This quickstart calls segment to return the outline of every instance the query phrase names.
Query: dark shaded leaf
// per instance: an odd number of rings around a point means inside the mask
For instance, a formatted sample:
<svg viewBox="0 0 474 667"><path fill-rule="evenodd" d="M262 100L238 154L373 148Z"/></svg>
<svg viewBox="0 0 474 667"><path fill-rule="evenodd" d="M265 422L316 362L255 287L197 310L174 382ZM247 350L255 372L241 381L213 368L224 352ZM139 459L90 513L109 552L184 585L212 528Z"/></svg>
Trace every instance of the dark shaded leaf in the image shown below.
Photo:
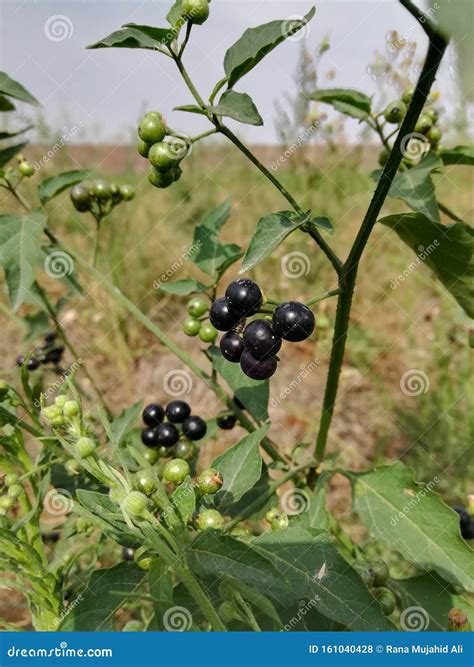
<svg viewBox="0 0 474 667"><path fill-rule="evenodd" d="M90 172L83 170L72 170L74 171L64 172L43 180L38 186L38 195L43 205L62 192L72 186L86 179L90 176Z"/></svg>
<svg viewBox="0 0 474 667"><path fill-rule="evenodd" d="M22 86L23 85L11 78L4 72L0 72L0 94L3 96L7 96L35 106L41 106L38 100Z"/></svg>

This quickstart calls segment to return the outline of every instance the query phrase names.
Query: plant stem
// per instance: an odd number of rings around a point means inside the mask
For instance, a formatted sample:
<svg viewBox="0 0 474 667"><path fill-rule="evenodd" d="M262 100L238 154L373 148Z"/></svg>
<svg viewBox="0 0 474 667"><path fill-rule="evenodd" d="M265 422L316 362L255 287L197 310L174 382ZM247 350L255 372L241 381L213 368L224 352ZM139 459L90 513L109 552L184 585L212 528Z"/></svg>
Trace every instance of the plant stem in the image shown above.
<svg viewBox="0 0 474 667"><path fill-rule="evenodd" d="M96 225L94 237L93 251L92 260L92 266L95 267L97 266L98 255L99 251L100 227L100 224L96 221Z"/></svg>
<svg viewBox="0 0 474 667"><path fill-rule="evenodd" d="M450 209L441 202L438 199L438 207L440 210L442 212L455 222L464 222L462 218L461 218Z"/></svg>
<svg viewBox="0 0 474 667"><path fill-rule="evenodd" d="M447 41L442 35L430 30L430 42L424 64L412 100L402 123L393 147L383 171L370 204L340 276L340 286L343 291L338 300L330 362L324 398L321 420L315 448L315 460L321 462L324 458L329 430L332 420L348 332L349 320L356 279L360 260L399 167L402 159L401 145L404 138L414 130L418 118L421 113L447 46ZM316 474L314 467L309 478L314 481ZM400 0L404 6L412 5L406 0Z"/></svg>
<svg viewBox="0 0 474 667"><path fill-rule="evenodd" d="M212 129L207 131L200 134L196 136L191 139L191 143L193 144L201 140L202 139L217 133L218 130L215 128Z"/></svg>
<svg viewBox="0 0 474 667"><path fill-rule="evenodd" d="M317 303L333 296L341 295L342 291L340 287L336 289L332 290L325 293L324 294L309 300L305 302L305 305L309 307Z"/></svg>

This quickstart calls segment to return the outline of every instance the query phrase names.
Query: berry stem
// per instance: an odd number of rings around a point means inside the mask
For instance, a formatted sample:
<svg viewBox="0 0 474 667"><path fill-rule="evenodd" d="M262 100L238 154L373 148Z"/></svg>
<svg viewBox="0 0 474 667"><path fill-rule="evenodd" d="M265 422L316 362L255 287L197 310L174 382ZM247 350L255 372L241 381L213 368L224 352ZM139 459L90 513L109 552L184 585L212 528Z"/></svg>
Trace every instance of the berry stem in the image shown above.
<svg viewBox="0 0 474 667"><path fill-rule="evenodd" d="M427 55L409 107L401 125L395 141L378 183L374 194L340 276L340 287L342 292L339 296L333 338L330 362L327 378L321 420L315 448L315 458L318 463L323 461L337 395L340 374L342 367L349 326L349 320L354 290L360 261L378 217L386 199L403 157L401 150L401 145L404 137L412 132L422 111L447 46L445 37L426 24L427 18L415 8L409 0L399 0L419 21L421 15L423 19L422 24L430 39ZM311 469L308 481L313 483L317 477L316 467Z"/></svg>
<svg viewBox="0 0 474 667"><path fill-rule="evenodd" d="M325 293L324 294L309 300L305 302L305 305L309 307L317 303L333 296L336 296L342 294L342 292L341 288L337 288L337 289L332 290Z"/></svg>

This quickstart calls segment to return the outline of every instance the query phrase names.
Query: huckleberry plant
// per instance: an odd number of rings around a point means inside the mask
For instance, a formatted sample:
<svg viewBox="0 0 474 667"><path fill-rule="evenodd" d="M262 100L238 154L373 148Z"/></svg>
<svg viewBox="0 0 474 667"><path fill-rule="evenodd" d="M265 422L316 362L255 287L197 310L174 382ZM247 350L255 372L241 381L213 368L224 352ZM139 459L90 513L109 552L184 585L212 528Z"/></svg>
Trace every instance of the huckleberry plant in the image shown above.
<svg viewBox="0 0 474 667"><path fill-rule="evenodd" d="M325 455L348 335L352 301L361 259L377 221L394 230L416 253L419 246L435 248L425 262L468 314L473 312L466 273L472 250L472 233L462 219L436 200L430 176L448 164L473 164L471 148L442 148L437 109L428 98L448 41L409 0L400 1L429 36L429 47L421 74L413 89L378 112L364 93L349 89L317 89L304 95L369 125L384 144L373 197L346 259L341 259L325 235L333 229L328 219L306 210L225 123L226 118L259 126L263 122L252 98L234 87L282 42L305 28L316 12L251 28L226 52L223 76L206 100L196 88L185 65L186 48L194 29L198 40L213 9L207 0L176 0L167 16L168 28L128 24L89 48L144 48L173 60L194 101L177 109L201 115L211 127L194 138L172 130L162 111L152 110L139 122L138 153L150 163L148 179L152 187L169 188L182 176L190 147L213 133L227 138L266 178L291 208L261 217L246 250L218 238L231 213L228 200L207 214L195 230L190 259L206 278L162 281L160 290L188 300L182 328L188 336L200 338L204 362L198 363L118 289L97 266L97 239L89 261L74 248L65 248L48 215L48 202L67 190L76 211L92 213L98 229L119 203L133 199L134 190L94 178L90 171L68 171L42 181L38 186L39 203L29 204L20 187L33 174L22 155L17 168L8 165L25 143L10 145L0 152L0 185L24 212L0 215L0 256L13 308L28 300L39 307L36 323L54 327L54 334L38 353L47 355L60 340L62 354L75 360L53 400L42 388L43 361L30 352L20 362L21 389L13 382L0 381L1 454L0 503L0 566L8 574L1 583L27 598L34 628L41 630L175 630L173 615L178 610L188 630L388 630L404 626L405 613L419 587L439 585L450 612L451 595L474 591L471 550L461 536L472 538L472 506L452 511L432 489L416 483L412 472L399 462L358 473L339 468ZM52 253L63 253L71 260L71 271L60 276L70 290L80 290L80 275L96 280L125 311L147 329L221 401L222 409L211 419L193 413L190 404L178 397L166 404L138 402L115 416L101 394L87 360L80 360L58 315L61 304L53 302L30 267L41 267ZM311 306L331 297L338 301L325 391L315 444L299 443L291 453L283 451L269 434L269 379L277 370L280 347L310 339L319 325ZM270 295L271 285L258 284L247 275L293 233L313 239L315 252L326 256L338 285L299 302L291 292L282 303ZM336 472L347 477L353 490L353 509L375 541L354 542L325 507L326 488ZM248 433L204 467L201 456L221 431L231 431L237 423ZM14 99L37 106L38 102L19 82L0 74L2 109L12 109ZM378 218L387 196L403 199L413 211ZM410 577L403 579L379 557L383 545L387 554L410 564ZM45 501L51 484L65 500L60 511ZM226 271L242 258L241 277L228 281ZM124 608L133 619L122 625L115 612ZM45 524L48 512L53 517L55 540ZM423 145L420 155L412 155L412 141ZM304 614L299 613L301 600L312 600ZM455 223L441 224L440 210ZM319 372L319 358L307 380ZM418 499L405 513L410 496ZM421 598L428 607L432 593Z"/></svg>

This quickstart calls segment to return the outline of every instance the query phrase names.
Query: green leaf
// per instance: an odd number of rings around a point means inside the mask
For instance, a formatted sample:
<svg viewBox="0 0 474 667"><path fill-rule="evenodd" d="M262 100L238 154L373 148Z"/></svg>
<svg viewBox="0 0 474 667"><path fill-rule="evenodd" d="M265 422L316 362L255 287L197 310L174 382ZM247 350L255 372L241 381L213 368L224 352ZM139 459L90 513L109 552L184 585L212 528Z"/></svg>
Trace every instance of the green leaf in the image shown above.
<svg viewBox="0 0 474 667"><path fill-rule="evenodd" d="M0 94L3 96L13 97L13 98L30 104L36 106L41 106L38 100L32 95L18 82L9 77L5 72L0 72Z"/></svg>
<svg viewBox="0 0 474 667"><path fill-rule="evenodd" d="M154 558L148 573L148 582L150 594L154 599L153 605L154 609L154 620L157 627L152 629L158 629L165 630L162 620L165 613L168 609L174 606L173 597L173 580L172 575L167 565L160 560Z"/></svg>
<svg viewBox="0 0 474 667"><path fill-rule="evenodd" d="M440 222L440 216L438 206L436 199L435 188L431 176L432 172L441 168L442 163L439 157L432 152L429 152L414 167L396 175L389 191L389 196L403 200L413 211L418 212L422 214L434 222ZM377 170L375 177L380 176L381 172Z"/></svg>
<svg viewBox="0 0 474 667"><path fill-rule="evenodd" d="M225 511L228 516L234 517L244 513L247 518L255 520L261 519L270 508L278 505L278 498L275 492L270 495L270 479L267 465L263 462L262 471L260 478L252 488L244 494L240 500L226 507ZM252 513L248 514L247 510L251 504L253 508Z"/></svg>
<svg viewBox="0 0 474 667"><path fill-rule="evenodd" d="M263 120L258 111L252 99L248 94L236 92L232 90L228 90L224 92L217 105L212 108L214 114L231 118L242 123L259 126L264 124Z"/></svg>
<svg viewBox="0 0 474 667"><path fill-rule="evenodd" d="M14 132L0 132L0 140L9 139L24 133L30 130L34 126L30 125Z"/></svg>
<svg viewBox="0 0 474 667"><path fill-rule="evenodd" d="M74 171L64 172L44 180L38 185L38 195L43 205L62 192L72 186L83 181L90 176L90 172L83 170L72 170Z"/></svg>
<svg viewBox="0 0 474 667"><path fill-rule="evenodd" d="M182 0L175 0L166 17L169 23L174 27L178 21L184 21L182 14Z"/></svg>
<svg viewBox="0 0 474 667"><path fill-rule="evenodd" d="M112 421L111 425L111 429L114 439L115 446L120 447L126 442L127 437L140 417L143 407L143 400L140 400L132 406L123 410L121 414Z"/></svg>
<svg viewBox="0 0 474 667"><path fill-rule="evenodd" d="M463 165L474 166L474 148L471 146L465 146L461 145L451 149L446 149L440 152L440 157L444 165Z"/></svg>
<svg viewBox="0 0 474 667"><path fill-rule="evenodd" d="M175 37L174 31L169 28L156 28L148 26L132 24L128 24L121 29L112 33L106 37L93 44L85 47L89 49L108 48L136 48L156 50L163 45L167 45L171 43Z"/></svg>
<svg viewBox="0 0 474 667"><path fill-rule="evenodd" d="M301 30L313 17L315 13L314 6L303 19L293 19L277 20L252 28L247 29L236 43L227 50L224 61L224 70L229 81L228 85L231 89L239 79L250 71L269 53L286 39Z"/></svg>
<svg viewBox="0 0 474 667"><path fill-rule="evenodd" d="M182 484L177 487L171 496L171 502L184 525L188 523L196 509L196 501L194 488L192 483L190 477L187 477Z"/></svg>
<svg viewBox="0 0 474 667"><path fill-rule="evenodd" d="M417 624L413 627L408 626L409 629L417 629L421 631L447 631L447 615L451 608L456 606L453 600L454 596L449 584L434 572L430 572L403 580L392 579L390 586L400 597L400 609L402 613L407 610L405 623L410 621L410 608L419 607L418 615L413 614L412 622Z"/></svg>
<svg viewBox="0 0 474 667"><path fill-rule="evenodd" d="M382 541L391 548L400 552L405 559L425 569L433 569L449 582L460 586L467 591L474 592L474 563L473 552L460 535L458 515L443 502L442 498L432 491L429 485L419 484L414 481L413 472L398 461L393 464L354 476L354 508L373 536ZM431 485L436 487L436 477Z"/></svg>
<svg viewBox="0 0 474 667"><path fill-rule="evenodd" d="M315 529L325 531L329 531L330 525L330 516L326 506L326 490L324 486L320 486L317 491L311 492L306 489L303 491L296 489L292 490L295 506L305 509L293 518L292 522L300 524L307 529ZM290 494L289 498L290 502L292 497Z"/></svg>
<svg viewBox="0 0 474 667"><path fill-rule="evenodd" d="M4 269L12 306L16 309L29 295L35 279L35 269L42 256L41 238L46 222L44 214L36 211L23 216L0 215L0 264Z"/></svg>
<svg viewBox="0 0 474 667"><path fill-rule="evenodd" d="M184 279L171 282L164 282L159 284L159 289L167 293L182 296L197 292L199 293L203 292L207 289L203 284L196 280L191 278L192 279Z"/></svg>
<svg viewBox="0 0 474 667"><path fill-rule="evenodd" d="M335 109L340 112L351 117L361 120L367 119L371 111L371 98L364 93L352 89L330 88L328 89L319 89L305 95L309 99L331 105Z"/></svg>
<svg viewBox="0 0 474 667"><path fill-rule="evenodd" d="M212 464L221 474L224 480L222 488L215 497L216 506L222 509L235 503L259 481L263 462L259 450L260 443L269 429L269 425L267 423L256 431L245 436L236 444L215 459Z"/></svg>
<svg viewBox="0 0 474 667"><path fill-rule="evenodd" d="M318 216L311 220L308 224L324 230L328 232L332 235L334 234L334 228L330 220L326 217Z"/></svg>
<svg viewBox="0 0 474 667"><path fill-rule="evenodd" d="M0 112L5 112L14 111L15 109L15 105L6 97L0 94Z"/></svg>
<svg viewBox="0 0 474 667"><path fill-rule="evenodd" d="M174 108L173 110L177 110L185 112L193 113L206 116L207 115L205 111L200 107L196 105L188 104L190 105L183 105L175 107Z"/></svg>
<svg viewBox="0 0 474 667"><path fill-rule="evenodd" d="M269 384L268 380L264 381L256 381L249 378L241 371L239 364L232 363L224 359L218 349L213 347L209 352L213 359L213 363L217 371L222 377L236 396L255 419L262 420L268 419Z"/></svg>
<svg viewBox="0 0 474 667"><path fill-rule="evenodd" d="M148 575L134 563L122 562L114 567L94 571L86 587L76 605L68 612L58 629L62 631L112 631L116 629L114 626L115 614L126 601L130 594L135 593Z"/></svg>
<svg viewBox="0 0 474 667"><path fill-rule="evenodd" d="M275 603L286 607L300 601L309 602L323 615L346 626L355 631L382 631L393 630L391 623L384 617L375 601L361 580L330 542L298 527L291 527L286 530L264 534L247 544L213 531L206 531L197 537L188 551L188 558L191 569L202 577L215 577L216 571L246 585L268 597Z"/></svg>
<svg viewBox="0 0 474 667"><path fill-rule="evenodd" d="M203 220L200 226L203 227L211 233L215 235L219 232L226 222L229 220L231 211L231 203L230 199L226 199L223 203L208 213Z"/></svg>
<svg viewBox="0 0 474 667"><path fill-rule="evenodd" d="M6 164L17 154L21 152L23 148L27 145L28 142L22 142L24 143L17 144L6 148L0 151L0 167L2 167Z"/></svg>
<svg viewBox="0 0 474 667"><path fill-rule="evenodd" d="M258 222L256 228L244 257L241 268L239 272L241 274L248 271L259 263L276 249L284 240L289 235L305 223L304 219L299 222L296 222L290 218L286 212L279 212L267 215L261 218Z"/></svg>
<svg viewBox="0 0 474 667"><path fill-rule="evenodd" d="M394 215L382 218L379 222L393 229L399 236L419 257L419 261L427 265L470 317L474 317L474 262L473 258L474 240L474 230L466 224L461 222L450 225L438 224L419 214L411 213Z"/></svg>

